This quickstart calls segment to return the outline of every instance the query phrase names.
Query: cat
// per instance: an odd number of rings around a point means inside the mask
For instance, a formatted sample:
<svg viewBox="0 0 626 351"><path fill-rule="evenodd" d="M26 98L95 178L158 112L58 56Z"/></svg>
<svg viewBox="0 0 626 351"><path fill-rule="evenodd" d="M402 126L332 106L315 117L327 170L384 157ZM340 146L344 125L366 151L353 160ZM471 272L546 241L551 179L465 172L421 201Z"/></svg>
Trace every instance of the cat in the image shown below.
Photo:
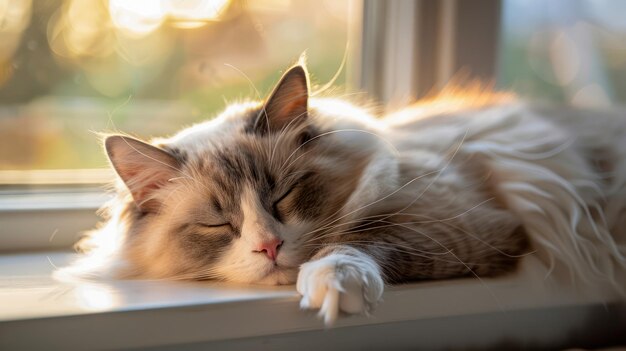
<svg viewBox="0 0 626 351"><path fill-rule="evenodd" d="M385 285L425 279L441 279L465 276L495 276L513 271L522 257L533 253L555 266L567 267L581 281L612 280L613 268L626 266L625 249L618 239L623 236L626 213L626 115L606 112L601 114L561 107L534 106L516 100L511 94L448 89L440 96L379 118L341 99L310 97L309 76L303 63L288 69L265 102L246 102L232 105L216 118L183 130L169 138L144 142L126 135L109 135L104 142L109 161L119 177L115 198L102 210L106 220L76 245L85 255L61 273L96 277L203 280L207 279L260 284L296 284L303 309L316 309L327 324L332 324L340 313L370 313L380 300Z"/></svg>

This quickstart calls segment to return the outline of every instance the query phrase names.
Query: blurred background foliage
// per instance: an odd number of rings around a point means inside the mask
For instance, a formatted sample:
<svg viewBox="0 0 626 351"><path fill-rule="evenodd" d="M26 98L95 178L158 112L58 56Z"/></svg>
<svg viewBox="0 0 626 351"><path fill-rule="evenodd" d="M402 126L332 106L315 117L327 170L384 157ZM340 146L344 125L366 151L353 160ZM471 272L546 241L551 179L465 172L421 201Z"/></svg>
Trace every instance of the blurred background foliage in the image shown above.
<svg viewBox="0 0 626 351"><path fill-rule="evenodd" d="M350 5L349 1L285 0L236 1L218 0L0 0L0 169L41 169L106 167L96 132L119 130L145 138L170 134L185 126L214 116L229 102L246 98L257 99L267 93L283 71L306 50L314 81L322 85L333 77L340 66L346 47ZM341 87L345 80L345 72L336 82Z"/></svg>
<svg viewBox="0 0 626 351"><path fill-rule="evenodd" d="M498 81L500 87L510 89L527 98L552 101L586 107L605 108L614 104L623 104L626 100L626 19L626 1L614 0L504 0L502 8L502 21Z"/></svg>

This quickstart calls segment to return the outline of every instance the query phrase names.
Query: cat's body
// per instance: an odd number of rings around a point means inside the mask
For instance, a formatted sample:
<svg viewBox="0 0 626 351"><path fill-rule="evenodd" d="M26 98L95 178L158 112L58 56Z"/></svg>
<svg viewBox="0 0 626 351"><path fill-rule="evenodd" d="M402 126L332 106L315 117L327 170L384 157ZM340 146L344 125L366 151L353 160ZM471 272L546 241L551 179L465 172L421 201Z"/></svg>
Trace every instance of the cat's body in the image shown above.
<svg viewBox="0 0 626 351"><path fill-rule="evenodd" d="M120 277L183 279L213 279L266 284L297 284L303 307L319 308L328 322L335 319L339 310L355 313L369 310L380 298L385 284L420 279L439 279L466 275L489 276L511 271L520 257L532 250L547 260L569 268L580 280L612 279L612 268L625 266L624 249L615 242L625 235L622 223L626 210L626 116L605 114L593 118L582 112L531 107L499 95L472 94L463 96L456 94L379 119L349 104L337 100L308 98L308 83L303 67L297 66L288 71L265 105L251 103L233 106L216 119L187 129L171 138L154 141L157 148L127 137L113 136L106 139L107 152L122 181L116 198L107 209L108 221L80 243L89 254L67 270Z"/></svg>

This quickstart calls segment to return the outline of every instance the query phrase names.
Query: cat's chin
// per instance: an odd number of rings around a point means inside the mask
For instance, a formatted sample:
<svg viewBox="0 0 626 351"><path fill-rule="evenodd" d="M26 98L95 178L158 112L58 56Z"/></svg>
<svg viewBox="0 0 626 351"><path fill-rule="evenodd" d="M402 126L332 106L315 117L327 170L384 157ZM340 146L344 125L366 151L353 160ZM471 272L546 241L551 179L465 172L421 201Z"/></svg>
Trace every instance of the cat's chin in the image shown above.
<svg viewBox="0 0 626 351"><path fill-rule="evenodd" d="M285 285L294 284L297 278L298 270L297 268L275 266L263 277L255 282L256 284L269 285Z"/></svg>

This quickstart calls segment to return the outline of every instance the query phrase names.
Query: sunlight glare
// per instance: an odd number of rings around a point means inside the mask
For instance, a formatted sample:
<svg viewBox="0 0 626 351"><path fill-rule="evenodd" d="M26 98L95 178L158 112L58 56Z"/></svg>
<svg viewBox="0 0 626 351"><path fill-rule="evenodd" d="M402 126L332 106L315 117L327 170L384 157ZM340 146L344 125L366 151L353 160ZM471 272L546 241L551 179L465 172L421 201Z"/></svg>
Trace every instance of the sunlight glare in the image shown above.
<svg viewBox="0 0 626 351"><path fill-rule="evenodd" d="M54 14L50 20L47 34L50 47L53 52L62 58L75 60L90 57L104 57L112 53L114 49L113 44L113 38L107 30L109 23L106 11L99 0L69 0Z"/></svg>
<svg viewBox="0 0 626 351"><path fill-rule="evenodd" d="M31 6L31 1L27 0L18 1L6 0L0 0L0 33L15 32L21 32L30 24Z"/></svg>
<svg viewBox="0 0 626 351"><path fill-rule="evenodd" d="M109 0L109 12L115 27L128 35L138 37L142 37L154 31L158 28L167 20L171 21L172 25L181 28L195 28L203 26L209 22L218 20L225 11L231 0L163 0L159 1L153 0Z"/></svg>
<svg viewBox="0 0 626 351"><path fill-rule="evenodd" d="M562 86L568 85L573 82L580 72L582 64L574 38L571 37L571 34L564 30L557 30L554 34L549 46L549 56L557 83Z"/></svg>
<svg viewBox="0 0 626 351"><path fill-rule="evenodd" d="M110 287L104 285L82 282L80 282L74 289L74 291L78 304L83 308L90 311L102 311L109 310L117 304L116 298L113 291Z"/></svg>
<svg viewBox="0 0 626 351"><path fill-rule="evenodd" d="M0 0L0 64L9 60L17 48L19 44L23 30L29 25L31 17L31 1L29 0L20 1L4 0Z"/></svg>
<svg viewBox="0 0 626 351"><path fill-rule="evenodd" d="M114 26L121 31L129 36L140 37L144 36L154 31L161 25L165 18L165 14L162 8L160 1L152 0L109 0L109 12Z"/></svg>
<svg viewBox="0 0 626 351"><path fill-rule="evenodd" d="M230 0L194 0L190 1L174 0L164 0L162 4L169 18L171 18L174 26L182 28L196 28L204 25L209 21L216 21L224 12L229 4Z"/></svg>

